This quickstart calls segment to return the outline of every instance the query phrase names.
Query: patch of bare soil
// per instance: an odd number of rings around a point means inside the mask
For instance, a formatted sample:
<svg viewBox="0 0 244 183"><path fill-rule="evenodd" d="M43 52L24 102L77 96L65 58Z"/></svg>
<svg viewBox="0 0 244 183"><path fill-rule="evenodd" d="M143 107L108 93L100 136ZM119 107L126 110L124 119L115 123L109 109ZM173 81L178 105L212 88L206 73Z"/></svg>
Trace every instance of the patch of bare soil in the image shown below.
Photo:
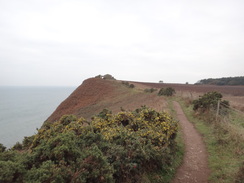
<svg viewBox="0 0 244 183"><path fill-rule="evenodd" d="M173 183L204 183L208 182L208 178L210 173L210 171L208 167L208 158L206 148L200 134L197 132L192 123L189 122L186 117L179 104L180 103L174 102L174 106L177 113L177 116L181 126L183 134L185 145L185 154L183 159L183 163L178 169L175 177L173 181Z"/></svg>

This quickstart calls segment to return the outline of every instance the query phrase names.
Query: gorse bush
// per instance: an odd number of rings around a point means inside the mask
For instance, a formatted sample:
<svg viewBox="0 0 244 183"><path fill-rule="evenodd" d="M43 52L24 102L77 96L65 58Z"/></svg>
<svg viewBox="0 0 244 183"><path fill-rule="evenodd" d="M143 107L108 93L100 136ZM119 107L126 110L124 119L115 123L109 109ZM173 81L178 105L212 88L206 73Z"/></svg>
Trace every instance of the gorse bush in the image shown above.
<svg viewBox="0 0 244 183"><path fill-rule="evenodd" d="M92 121L88 122L82 118L78 118L72 115L65 115L58 121L52 124L47 123L40 129L36 135L24 139L21 152L13 149L6 151L2 150L0 154L0 182L87 182L91 183L104 182L143 182L142 176L151 172L161 171L165 172L170 171L170 167L174 158L176 146L175 139L178 126L176 121L166 113L160 113L145 107L143 107L132 112L121 112L115 115L108 110L104 110L97 116L93 117ZM159 182L164 182L164 176L160 174Z"/></svg>
<svg viewBox="0 0 244 183"><path fill-rule="evenodd" d="M213 109L215 110L217 109L218 101L220 101L220 108L222 111L227 108L229 107L229 102L225 100L222 101L222 97L223 97L221 93L215 92L209 92L205 94L204 95L199 97L199 99L193 101L193 110L195 111L199 110L197 111L203 112L211 110L209 109Z"/></svg>
<svg viewBox="0 0 244 183"><path fill-rule="evenodd" d="M109 74L104 74L106 75L102 76L103 79L110 80L116 80L113 76Z"/></svg>
<svg viewBox="0 0 244 183"><path fill-rule="evenodd" d="M158 93L159 96L165 95L163 96L173 96L175 94L175 90L173 88L169 87L167 88L161 88L159 92Z"/></svg>
<svg viewBox="0 0 244 183"><path fill-rule="evenodd" d="M241 167L240 168L238 174L237 172L236 181L234 182L239 183L244 183L244 162L243 162Z"/></svg>
<svg viewBox="0 0 244 183"><path fill-rule="evenodd" d="M2 144L0 142L0 152L4 152L6 149L6 147Z"/></svg>
<svg viewBox="0 0 244 183"><path fill-rule="evenodd" d="M135 85L134 84L130 84L130 83L126 81L122 81L121 83L126 86L130 88L135 88Z"/></svg>

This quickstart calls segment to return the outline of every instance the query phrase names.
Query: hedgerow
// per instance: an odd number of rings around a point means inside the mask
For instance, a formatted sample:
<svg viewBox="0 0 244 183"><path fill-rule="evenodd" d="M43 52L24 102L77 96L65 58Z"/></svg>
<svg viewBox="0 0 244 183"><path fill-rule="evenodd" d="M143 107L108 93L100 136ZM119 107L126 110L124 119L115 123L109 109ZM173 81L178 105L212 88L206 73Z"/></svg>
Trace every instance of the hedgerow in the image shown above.
<svg viewBox="0 0 244 183"><path fill-rule="evenodd" d="M100 182L143 182L142 177L146 174L160 170L162 172L170 171L170 167L174 158L176 147L175 138L178 127L177 122L172 119L167 113L155 111L146 107L143 107L132 112L120 112L114 116L109 110L104 110L101 116L95 116L90 123L82 118L78 118L72 115L65 115L58 121L52 124L47 123L39 130L37 134L29 138L25 138L25 142L20 151L12 149L0 152L0 182L87 182L91 183ZM158 182L164 182L164 174L159 175Z"/></svg>

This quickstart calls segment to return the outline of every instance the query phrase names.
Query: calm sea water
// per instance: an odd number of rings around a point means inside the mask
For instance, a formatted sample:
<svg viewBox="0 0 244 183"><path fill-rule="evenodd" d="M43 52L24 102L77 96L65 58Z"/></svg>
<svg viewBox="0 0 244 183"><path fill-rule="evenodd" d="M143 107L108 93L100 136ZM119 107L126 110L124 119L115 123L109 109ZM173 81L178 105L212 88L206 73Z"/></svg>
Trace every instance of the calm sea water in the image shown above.
<svg viewBox="0 0 244 183"><path fill-rule="evenodd" d="M76 87L0 87L0 143L9 148L14 145L17 141L21 142L25 136L30 136L36 133L36 129L41 127L44 121L48 118L61 102L67 98L73 91Z"/></svg>

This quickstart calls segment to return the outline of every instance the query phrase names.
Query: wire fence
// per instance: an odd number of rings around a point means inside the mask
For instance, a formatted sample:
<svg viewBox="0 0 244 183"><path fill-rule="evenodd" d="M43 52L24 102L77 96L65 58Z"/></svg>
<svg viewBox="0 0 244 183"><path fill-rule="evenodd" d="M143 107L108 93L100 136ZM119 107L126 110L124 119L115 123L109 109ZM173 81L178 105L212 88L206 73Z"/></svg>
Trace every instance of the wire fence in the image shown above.
<svg viewBox="0 0 244 183"><path fill-rule="evenodd" d="M218 107L219 107L216 112L216 121L219 116L220 118L220 112L219 108L222 106L223 107L231 112L231 111L236 113L241 118L243 118L243 122L242 122L244 125L244 112L233 107L229 105L228 105L222 101L218 101L220 102ZM198 96L201 96L201 93L192 92L188 92L181 91L177 92L177 95L184 98L189 98L190 100L194 100L200 97ZM224 120L226 121L226 116ZM204 94L203 92L202 94Z"/></svg>
<svg viewBox="0 0 244 183"><path fill-rule="evenodd" d="M222 101L218 101L219 104L217 109L216 116L216 121L219 121L217 120L222 119L221 121L227 122L230 123L237 124L239 126L244 127L244 113L241 111L229 105L228 105ZM224 109L228 111L227 112L228 115L224 114L226 115L221 115L219 111L220 111L220 106L224 107ZM231 116L235 116L234 119L238 119L238 122L234 122L232 118L229 117Z"/></svg>
<svg viewBox="0 0 244 183"><path fill-rule="evenodd" d="M244 112L241 111L233 107L229 106L222 102L220 102L220 106L221 105L225 107L230 109L231 110L238 112L240 114L244 115Z"/></svg>

